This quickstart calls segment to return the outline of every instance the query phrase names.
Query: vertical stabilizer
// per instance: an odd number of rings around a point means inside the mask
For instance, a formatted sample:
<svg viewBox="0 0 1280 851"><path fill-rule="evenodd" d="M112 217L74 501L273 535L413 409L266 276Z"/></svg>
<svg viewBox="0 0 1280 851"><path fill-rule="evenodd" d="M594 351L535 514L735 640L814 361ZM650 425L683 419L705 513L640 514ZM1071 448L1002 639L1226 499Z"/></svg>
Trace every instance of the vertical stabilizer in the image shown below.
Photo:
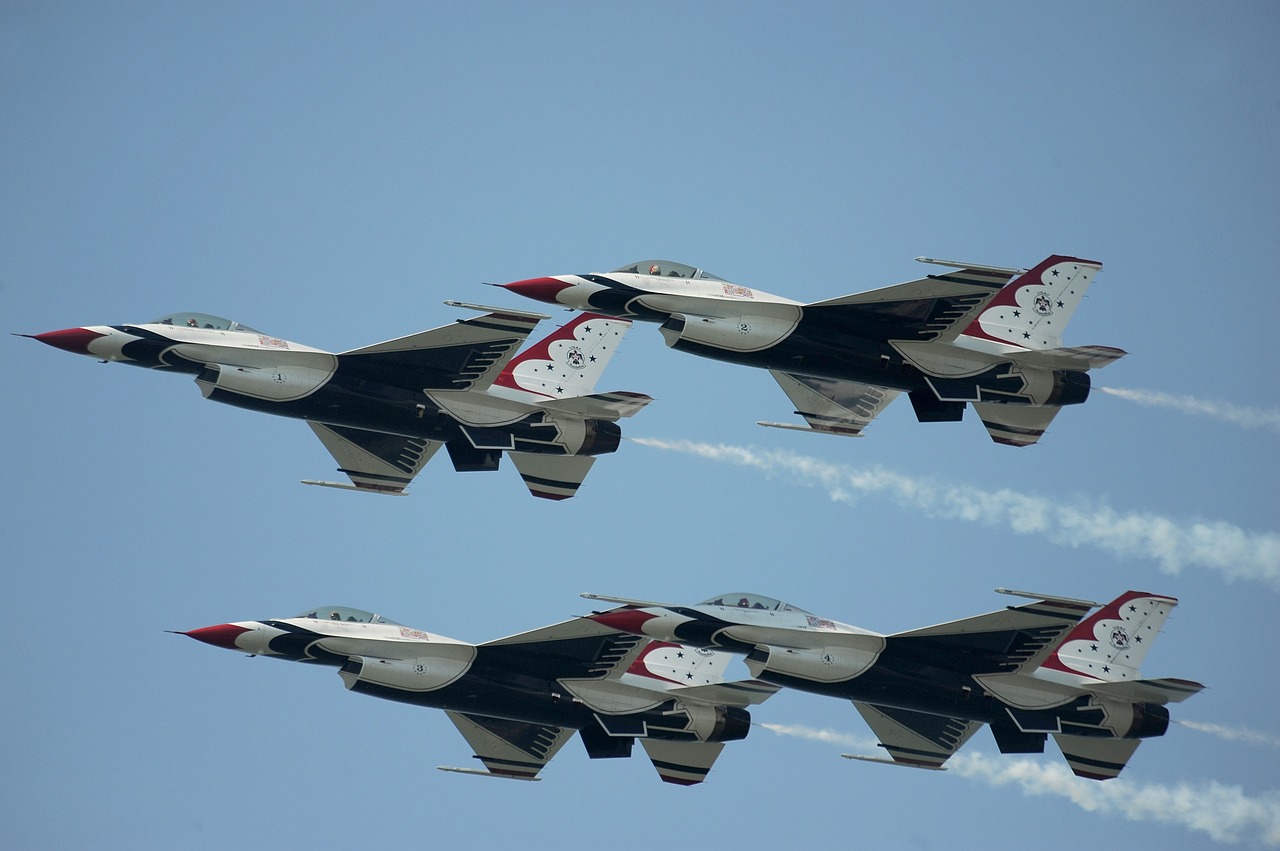
<svg viewBox="0 0 1280 851"><path fill-rule="evenodd" d="M969 326L963 335L1036 350L1061 348L1064 329L1097 272L1101 269L1101 263L1067 256L1053 255L1005 286Z"/></svg>
<svg viewBox="0 0 1280 851"><path fill-rule="evenodd" d="M1060 674L1071 675L1078 682L1120 682L1140 680L1139 667L1173 607L1177 605L1176 598L1129 590L1080 623L1062 642L1039 669L1054 679L1061 679Z"/></svg>
<svg viewBox="0 0 1280 851"><path fill-rule="evenodd" d="M491 392L522 401L534 403L550 399L564 399L592 394L596 384L631 324L628 320L583 313L516 356L494 382Z"/></svg>

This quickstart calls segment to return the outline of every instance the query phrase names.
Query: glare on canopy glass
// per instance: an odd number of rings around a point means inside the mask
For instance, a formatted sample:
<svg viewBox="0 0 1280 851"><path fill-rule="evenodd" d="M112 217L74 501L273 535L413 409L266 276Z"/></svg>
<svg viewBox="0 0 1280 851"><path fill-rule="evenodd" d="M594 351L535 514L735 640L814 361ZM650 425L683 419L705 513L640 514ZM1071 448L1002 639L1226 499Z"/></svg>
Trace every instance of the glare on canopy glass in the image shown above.
<svg viewBox="0 0 1280 851"><path fill-rule="evenodd" d="M613 270L612 272L654 275L660 277L667 277L722 281L725 280L704 270L684 264L663 260L648 260L635 263Z"/></svg>
<svg viewBox="0 0 1280 851"><path fill-rule="evenodd" d="M295 616L301 618L310 618L322 620L362 623L400 625L396 622L374 613L359 609L341 606L321 606Z"/></svg>
<svg viewBox="0 0 1280 851"><path fill-rule="evenodd" d="M719 606L774 611L807 612L777 599L753 594L735 592L720 595L697 604L704 606Z"/></svg>
<svg viewBox="0 0 1280 851"><path fill-rule="evenodd" d="M217 330L237 331L251 333L262 333L240 323L220 317L202 313L182 312L172 314L156 320L149 324L156 324Z"/></svg>

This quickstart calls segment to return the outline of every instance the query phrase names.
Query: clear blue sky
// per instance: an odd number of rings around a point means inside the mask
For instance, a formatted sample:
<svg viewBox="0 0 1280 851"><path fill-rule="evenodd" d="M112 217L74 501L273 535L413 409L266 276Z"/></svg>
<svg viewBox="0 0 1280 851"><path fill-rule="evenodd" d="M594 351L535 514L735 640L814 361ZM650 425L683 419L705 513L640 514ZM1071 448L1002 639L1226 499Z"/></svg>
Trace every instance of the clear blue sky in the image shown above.
<svg viewBox="0 0 1280 851"><path fill-rule="evenodd" d="M1280 845L1280 724L1276 720L1275 610L1280 599L1275 249L1280 228L1280 16L1274 3L889 4L657 3L76 3L14 1L0 8L0 314L9 333L148 320L178 309L222 314L287 339L341 351L466 317L444 299L531 306L480 282L605 270L649 256L693 263L740 283L809 302L918 277L917 254L1020 267L1061 252L1104 262L1066 342L1121 346L1132 354L1096 375L1093 399L1060 415L1039 447L997 447L977 422L919 425L901 399L858 441L759 429L756 419L788 420L792 406L766 374L671 352L652 325L634 328L601 387L649 392L658 402L625 425L628 436L730 447L757 467L632 441L599 463L574 501L533 501L508 463L497 474L456 475L441 455L400 500L301 487L299 478L332 478L333 461L302 424L206 403L189 379L93 363L14 336L3 339L5 629L0 845L12 848L398 845L652 848L655 841L691 847L1075 847L1087 836L1113 846ZM644 759L593 762L572 742L534 785L494 782L436 772L471 755L444 715L346 693L333 671L247 658L164 633L343 602L460 639L482 641L590 611L579 591L687 601L749 589L867 628L894 632L1002 607L997 585L1103 600L1131 587L1181 598L1143 673L1201 680L1211 688L1173 712L1190 723L1142 746L1121 780L1084 789L1060 778L1061 756L1003 757L981 732L945 774L911 772L839 759L872 735L848 703L785 693L754 712L765 726L728 748L706 784L689 790L663 785Z"/></svg>

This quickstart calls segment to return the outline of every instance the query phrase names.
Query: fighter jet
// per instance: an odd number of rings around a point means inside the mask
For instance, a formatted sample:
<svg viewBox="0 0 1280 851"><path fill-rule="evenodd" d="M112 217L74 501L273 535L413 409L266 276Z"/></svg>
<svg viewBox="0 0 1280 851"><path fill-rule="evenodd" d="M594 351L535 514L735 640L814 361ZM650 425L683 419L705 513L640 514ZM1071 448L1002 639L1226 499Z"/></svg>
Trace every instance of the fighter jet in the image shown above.
<svg viewBox="0 0 1280 851"><path fill-rule="evenodd" d="M723 673L732 655L633 636L581 618L476 645L408 627L369 611L327 605L290 618L220 624L180 633L205 643L250 654L336 667L346 689L389 700L444 710L483 764L485 770L440 766L441 770L531 781L577 731L590 759L628 757L638 738L663 781L684 786L701 783L726 743L747 737L751 717L745 707L765 700L779 689L756 681L725 682Z"/></svg>
<svg viewBox="0 0 1280 851"><path fill-rule="evenodd" d="M620 444L619 419L632 416L653 400L647 395L629 392L594 393L594 386L631 323L627 320L583 314L516 357L516 351L545 314L445 301L452 306L490 312L432 330L336 354L273 337L233 321L200 313L178 313L141 325L87 326L32 335L50 346L103 360L192 375L205 398L247 409L306 420L352 484L303 479L305 484L399 496L442 445L458 472L497 470L503 453L508 453L533 496L556 500L573 497L598 455L614 452Z"/></svg>
<svg viewBox="0 0 1280 851"><path fill-rule="evenodd" d="M1023 447L1037 442L1062 406L1084 403L1090 391L1089 369L1100 368L1125 355L1121 349L1102 346L1063 347L1062 334L1101 263L1055 254L1030 270L916 258L954 270L875 290L807 304L735 284L693 266L659 260L638 262L607 273L534 278L503 285L505 289L544 302L621 317L658 322L665 342L675 350L769 370L808 425L763 422L759 425L855 437L901 393L907 393L920 422L959 421L970 403L996 443Z"/></svg>
<svg viewBox="0 0 1280 851"><path fill-rule="evenodd" d="M1086 618L1099 603L997 588L997 592L1031 598L1035 602L935 626L885 635L823 618L772 598L748 594L725 594L691 607L585 594L587 598L622 603L622 607L589 616L598 623L638 635L743 653L751 675L771 684L851 700L892 759L848 753L849 758L938 770L983 724L989 725L1001 753L1043 753L1047 736L1052 735L1075 775L1100 781L1118 776L1143 739L1164 735L1171 719L1166 704L1181 702L1204 687L1186 679L1143 679L1138 668L1177 599L1130 590Z"/></svg>

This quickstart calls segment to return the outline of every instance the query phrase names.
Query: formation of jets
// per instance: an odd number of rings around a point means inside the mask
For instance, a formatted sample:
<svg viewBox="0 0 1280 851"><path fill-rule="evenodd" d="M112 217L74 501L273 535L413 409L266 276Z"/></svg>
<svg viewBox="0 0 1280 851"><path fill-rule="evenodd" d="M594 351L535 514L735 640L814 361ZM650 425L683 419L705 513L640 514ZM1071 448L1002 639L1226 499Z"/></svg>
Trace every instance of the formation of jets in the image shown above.
<svg viewBox="0 0 1280 851"><path fill-rule="evenodd" d="M820 617L775 599L752 594L727 594L690 606L583 594L621 606L477 645L411 628L366 611L324 606L290 618L226 623L182 632L196 640L249 654L337 667L346 689L384 699L444 710L486 769L440 767L444 770L532 781L576 731L590 759L628 757L638 739L664 782L690 786L703 781L726 743L746 738L752 722L748 707L763 702L783 687L851 700L892 758L847 757L936 770L979 729L989 726L1001 753L1041 753L1051 734L1076 775L1098 781L1117 777L1143 739L1164 735L1170 721L1166 704L1184 700L1204 688L1192 680L1142 678L1138 668L1177 599L1131 590L1108 604L997 589L1035 602L939 625L886 635ZM753 679L727 681L724 674L733 654L743 655Z"/></svg>
<svg viewBox="0 0 1280 851"><path fill-rule="evenodd" d="M1063 331L1102 264L1055 254L1029 270L916 258L948 269L947 273L808 304L745 287L685 264L649 260L604 273L534 278L503 285L508 292L583 312L520 352L544 314L450 301L481 316L337 354L274 337L225 318L182 312L143 324L75 327L28 336L51 346L96 359L191 375L206 399L306 421L350 483L303 479L306 484L399 496L442 446L459 472L496 470L506 454L534 496L555 500L574 497L597 457L619 449L619 423L653 401L643 393L594 389L633 320L659 323L663 339L675 350L769 370L807 424L759 423L781 428L857 437L898 394L906 393L920 422L958 421L971 405L996 443L1034 445L1062 407L1084 403L1090 392L1089 374L1126 354L1113 346L1064 346ZM663 781L684 785L702 783L726 744L748 736L752 707L784 688L851 700L890 758L846 753L846 757L937 770L984 725L1002 753L1041 753L1051 735L1076 775L1102 781L1119 775L1143 740L1165 734L1169 708L1204 688L1192 680L1143 678L1138 668L1177 599L1131 590L1108 604L998 589L1033 602L938 625L886 635L841 623L764 596L729 593L692 606L583 594L618 606L479 645L446 638L358 609L324 606L293 617L219 624L181 633L209 644L250 654L335 667L348 690L445 711L485 768L444 770L531 781L575 733L591 759L628 757L638 740ZM737 655L752 678L729 681L725 672Z"/></svg>

